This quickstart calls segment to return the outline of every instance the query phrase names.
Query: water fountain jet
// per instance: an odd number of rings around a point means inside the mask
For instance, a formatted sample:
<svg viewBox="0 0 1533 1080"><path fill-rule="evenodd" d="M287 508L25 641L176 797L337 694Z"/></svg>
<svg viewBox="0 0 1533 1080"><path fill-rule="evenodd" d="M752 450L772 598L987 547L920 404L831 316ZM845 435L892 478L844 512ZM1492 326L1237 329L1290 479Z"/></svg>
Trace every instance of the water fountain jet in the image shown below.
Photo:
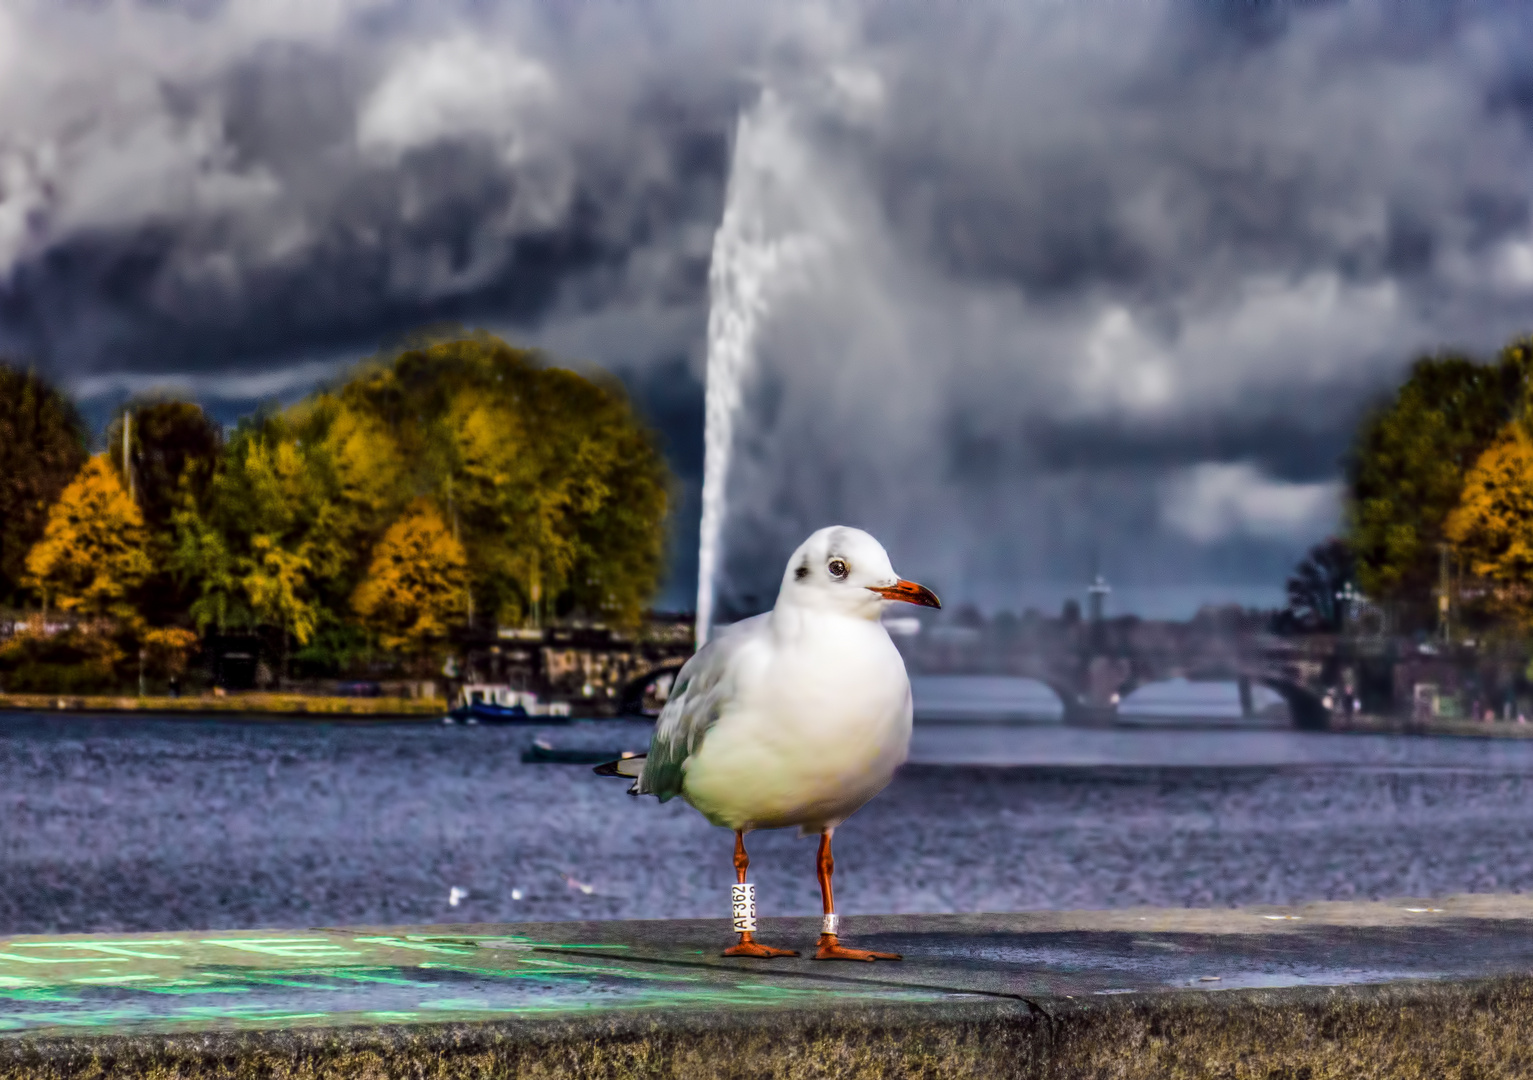
<svg viewBox="0 0 1533 1080"><path fill-rule="evenodd" d="M727 485L744 384L755 364L759 332L782 285L800 276L795 271L817 246L814 237L796 223L805 159L802 146L791 132L785 105L768 89L753 109L742 115L738 123L724 213L712 245L705 400L705 452L699 548L696 642L699 648L709 640L714 616L727 502Z"/></svg>

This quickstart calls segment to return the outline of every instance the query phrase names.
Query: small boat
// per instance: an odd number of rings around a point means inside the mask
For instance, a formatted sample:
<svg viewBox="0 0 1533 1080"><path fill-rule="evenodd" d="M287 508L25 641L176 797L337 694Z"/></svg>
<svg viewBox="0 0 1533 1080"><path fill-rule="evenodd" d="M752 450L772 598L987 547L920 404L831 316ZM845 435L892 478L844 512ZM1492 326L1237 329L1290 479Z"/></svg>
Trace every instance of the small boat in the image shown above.
<svg viewBox="0 0 1533 1080"><path fill-rule="evenodd" d="M458 705L446 715L453 722L469 724L568 724L571 718L568 704L560 702L540 703L535 694L500 685L470 684L463 687L460 692Z"/></svg>
<svg viewBox="0 0 1533 1080"><path fill-rule="evenodd" d="M596 749L566 748L555 747L541 740L536 740L532 746L522 752L520 760L524 763L556 764L599 765L610 761L633 758L637 752Z"/></svg>
<svg viewBox="0 0 1533 1080"><path fill-rule="evenodd" d="M461 723L495 724L526 723L534 720L523 706L519 704L509 707L487 702L475 702L470 704L459 706L450 711L448 715L455 721ZM549 722L549 718L537 717L538 722Z"/></svg>

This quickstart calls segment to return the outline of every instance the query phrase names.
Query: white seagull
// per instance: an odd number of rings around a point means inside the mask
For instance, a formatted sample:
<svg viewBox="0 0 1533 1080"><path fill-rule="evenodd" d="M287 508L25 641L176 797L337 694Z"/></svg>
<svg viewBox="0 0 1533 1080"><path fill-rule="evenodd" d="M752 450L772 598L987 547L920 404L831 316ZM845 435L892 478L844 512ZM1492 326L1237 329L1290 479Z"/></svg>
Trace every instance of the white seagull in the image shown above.
<svg viewBox="0 0 1533 1080"><path fill-rule="evenodd" d="M789 559L774 610L723 629L682 667L658 720L647 755L601 765L598 773L636 777L629 794L653 794L663 802L679 795L714 824L735 831L734 928L741 938L723 955L767 958L798 954L755 942L754 886L748 884L744 834L752 830L798 826L801 835L820 834L817 868L825 913L815 959L898 960L898 955L840 946L832 889L831 838L835 828L886 786L907 756L912 724L911 691L903 661L879 618L888 600L939 608L939 600L927 587L899 578L880 542L857 528L834 526L814 532Z"/></svg>

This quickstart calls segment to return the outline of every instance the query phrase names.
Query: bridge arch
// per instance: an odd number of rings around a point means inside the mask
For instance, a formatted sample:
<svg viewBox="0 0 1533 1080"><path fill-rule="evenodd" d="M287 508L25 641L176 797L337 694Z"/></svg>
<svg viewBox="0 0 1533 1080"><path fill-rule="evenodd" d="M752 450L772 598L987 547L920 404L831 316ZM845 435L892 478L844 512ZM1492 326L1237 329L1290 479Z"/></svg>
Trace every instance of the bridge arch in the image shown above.
<svg viewBox="0 0 1533 1080"><path fill-rule="evenodd" d="M941 673L929 674L916 673L910 676L917 722L1002 722L1041 723L1062 722L1071 708L1058 686L1031 675L993 673L985 675Z"/></svg>
<svg viewBox="0 0 1533 1080"><path fill-rule="evenodd" d="M1327 731L1330 726L1330 712L1317 693L1294 680L1283 675L1268 672L1251 674L1251 678L1281 695L1288 706L1293 725L1296 729L1306 731Z"/></svg>

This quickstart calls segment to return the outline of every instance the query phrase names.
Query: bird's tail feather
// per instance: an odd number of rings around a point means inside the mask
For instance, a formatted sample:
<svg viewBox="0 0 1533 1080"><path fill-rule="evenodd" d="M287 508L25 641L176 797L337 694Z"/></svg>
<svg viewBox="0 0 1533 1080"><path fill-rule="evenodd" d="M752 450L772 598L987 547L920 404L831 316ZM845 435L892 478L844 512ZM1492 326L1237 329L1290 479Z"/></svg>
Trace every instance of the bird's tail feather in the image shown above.
<svg viewBox="0 0 1533 1080"><path fill-rule="evenodd" d="M643 754L630 755L596 766L593 771L598 775L630 778L637 779L642 773L647 755Z"/></svg>

